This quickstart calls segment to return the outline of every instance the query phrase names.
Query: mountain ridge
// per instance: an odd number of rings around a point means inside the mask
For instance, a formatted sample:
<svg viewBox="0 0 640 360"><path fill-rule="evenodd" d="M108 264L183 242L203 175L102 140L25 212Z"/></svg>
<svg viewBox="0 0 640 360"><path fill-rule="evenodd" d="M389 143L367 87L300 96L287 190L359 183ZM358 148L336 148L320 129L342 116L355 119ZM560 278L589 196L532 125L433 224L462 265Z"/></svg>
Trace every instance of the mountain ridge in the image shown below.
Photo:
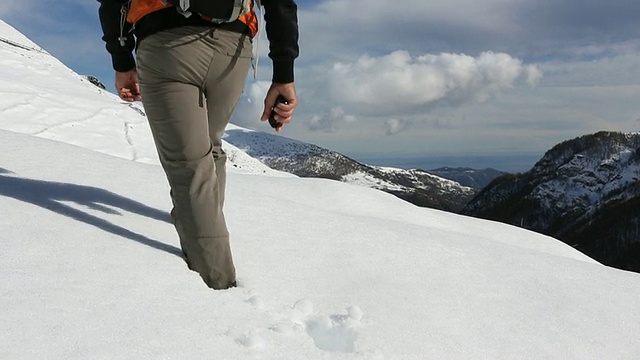
<svg viewBox="0 0 640 360"><path fill-rule="evenodd" d="M530 171L522 174L511 174L498 178L485 188L462 210L462 214L505 222L559 238L605 264L632 271L640 271L640 209L637 205L640 198L640 133L624 133L603 131L563 142L550 149Z"/></svg>
<svg viewBox="0 0 640 360"><path fill-rule="evenodd" d="M235 126L229 126L225 133L224 139L271 168L291 173L303 177L325 178L378 189L395 195L416 205L455 212L461 209L473 196L477 190L419 169L408 170L388 167L373 166L361 163L337 152L311 144L275 135L245 129Z"/></svg>
<svg viewBox="0 0 640 360"><path fill-rule="evenodd" d="M502 171L491 168L477 169L466 167L450 167L446 166L428 170L432 174L458 182L462 185L479 189L483 188L496 178L507 173L507 172Z"/></svg>

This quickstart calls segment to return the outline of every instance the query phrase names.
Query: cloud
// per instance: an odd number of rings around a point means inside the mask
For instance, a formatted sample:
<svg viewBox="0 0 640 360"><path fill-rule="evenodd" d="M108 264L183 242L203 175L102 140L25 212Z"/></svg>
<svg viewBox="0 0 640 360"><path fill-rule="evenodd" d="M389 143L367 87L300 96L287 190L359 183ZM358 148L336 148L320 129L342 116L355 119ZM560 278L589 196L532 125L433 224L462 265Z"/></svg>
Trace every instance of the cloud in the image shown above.
<svg viewBox="0 0 640 360"><path fill-rule="evenodd" d="M631 49L621 50L619 54L587 60L579 59L570 60L566 59L550 60L540 65L544 73L548 75L541 82L543 86L565 87L586 86L617 86L636 85L640 83L640 72L637 71L640 67L640 47L636 50Z"/></svg>
<svg viewBox="0 0 640 360"><path fill-rule="evenodd" d="M542 78L543 76L543 71L536 65L527 65L524 71L526 78L527 83L532 86L533 86L537 85Z"/></svg>
<svg viewBox="0 0 640 360"><path fill-rule="evenodd" d="M410 121L398 119L390 119L385 122L386 128L386 135L390 136L393 135L397 134L406 130L410 127L411 123Z"/></svg>
<svg viewBox="0 0 640 360"><path fill-rule="evenodd" d="M435 55L430 54L413 57L406 51L396 51L390 54L378 57L363 56L355 62L335 64L328 73L329 94L334 102L347 106L351 111L372 116L394 116L414 113L416 110L445 105L460 105L471 102L483 102L500 93L511 88L522 78L533 85L541 78L541 72L535 65L523 65L522 61L503 53L484 52L477 57L460 54L443 53Z"/></svg>
<svg viewBox="0 0 640 360"><path fill-rule="evenodd" d="M307 0L299 3L301 53L296 62L296 85L300 101L292 122L286 129L286 135L343 151L371 151L371 142L388 142L386 146L398 152L452 151L532 147L531 136L540 136L546 146L569 137L602 129L621 130L636 128L640 57L640 22L635 20L640 10L640 0L589 1L579 0L431 0L405 0L398 2L383 0ZM7 0L0 0L0 17L77 71L100 76L107 85L113 73L102 41L95 0L58 0ZM263 107L263 99L270 82L251 82L250 78L232 121L248 128L268 130L269 126L259 120ZM259 79L270 80L271 60L264 54L269 50L268 41L262 41ZM407 136L393 138L387 135L399 133Z"/></svg>
<svg viewBox="0 0 640 360"><path fill-rule="evenodd" d="M608 39L611 35L626 36L633 34L637 35L639 27L637 14L640 13L640 2L633 0L592 1L576 0L566 0L562 1L548 0L530 0L505 4L508 11L518 23L525 27L537 26L544 37L551 34L562 39L593 37Z"/></svg>
<svg viewBox="0 0 640 360"><path fill-rule="evenodd" d="M358 119L354 116L346 114L344 110L340 107L336 107L331 109L328 113L318 115L318 114L312 116L308 123L309 130L314 131L319 131L331 133L339 130L341 124L354 122Z"/></svg>
<svg viewBox="0 0 640 360"><path fill-rule="evenodd" d="M264 109L264 99L271 84L271 82L265 81L256 81L249 84L239 102L232 116L231 122L237 125L247 127L253 129L257 128L261 123L260 119Z"/></svg>
<svg viewBox="0 0 640 360"><path fill-rule="evenodd" d="M388 53L398 49L405 49L413 53L428 51L434 53L445 52L475 54L489 50L511 54L527 61L572 53L579 47L591 44L605 44L613 47L617 42L629 39L637 39L640 34L640 22L636 20L640 10L640 2L635 0L590 1L578 0L484 0L480 2L471 0L404 0L400 3L386 0L334 0L319 2L318 6L300 11L300 22L303 29L301 47L311 60L329 54L337 58L351 57L355 54L368 53L373 54Z"/></svg>

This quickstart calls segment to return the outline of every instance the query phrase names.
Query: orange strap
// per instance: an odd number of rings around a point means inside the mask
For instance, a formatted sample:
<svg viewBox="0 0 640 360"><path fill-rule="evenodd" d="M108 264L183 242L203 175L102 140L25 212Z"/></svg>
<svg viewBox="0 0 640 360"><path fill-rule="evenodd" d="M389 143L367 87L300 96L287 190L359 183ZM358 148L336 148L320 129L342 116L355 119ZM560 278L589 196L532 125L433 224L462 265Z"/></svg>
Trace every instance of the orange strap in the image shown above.
<svg viewBox="0 0 640 360"><path fill-rule="evenodd" d="M254 1L252 0L250 2L250 8L251 10L247 13L239 17L239 20L245 24L250 30L253 38L254 37L255 37L258 31L258 18L255 11L254 5Z"/></svg>
<svg viewBox="0 0 640 360"><path fill-rule="evenodd" d="M153 12L172 6L170 3L163 4L162 0L132 0L127 17L127 22L135 25L141 18ZM253 38L257 34L258 28L258 20L253 5L253 0L250 4L251 10L238 19L248 26Z"/></svg>
<svg viewBox="0 0 640 360"><path fill-rule="evenodd" d="M170 4L163 4L161 0L132 0L129 11L127 17L127 22L135 25L140 19L146 15L159 10L173 6Z"/></svg>

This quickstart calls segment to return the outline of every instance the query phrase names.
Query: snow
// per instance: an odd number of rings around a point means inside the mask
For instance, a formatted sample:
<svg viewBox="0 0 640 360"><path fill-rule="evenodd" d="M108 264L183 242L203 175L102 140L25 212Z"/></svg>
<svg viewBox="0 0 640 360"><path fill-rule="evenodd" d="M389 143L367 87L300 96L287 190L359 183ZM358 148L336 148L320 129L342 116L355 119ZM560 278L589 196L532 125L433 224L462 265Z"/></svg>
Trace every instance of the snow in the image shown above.
<svg viewBox="0 0 640 360"><path fill-rule="evenodd" d="M640 275L604 267L555 239L507 225L421 208L379 191L321 179L304 179L261 168L258 162L226 144L231 157L239 161L229 164L226 210L240 287L223 291L211 291L178 255L180 245L167 213L170 208L167 185L141 113L93 86L46 54L0 43L0 228L0 359L543 359L639 359ZM0 36L20 39L1 21Z"/></svg>
<svg viewBox="0 0 640 360"><path fill-rule="evenodd" d="M13 46L20 46L28 49L32 49L41 52L45 53L45 51L21 33L0 19L0 41Z"/></svg>
<svg viewBox="0 0 640 360"><path fill-rule="evenodd" d="M640 169L634 161L633 156L636 151L635 146L631 144L625 145L617 144L604 155L575 154L570 160L556 168L556 178L539 185L532 192L531 197L538 199L548 208L556 208L571 211L578 209L583 212L593 212L598 207L602 206L612 199L624 197L624 193L619 190L624 189L638 180L640 176ZM633 135L626 135L630 140Z"/></svg>
<svg viewBox="0 0 640 360"><path fill-rule="evenodd" d="M445 190L449 191L469 193L473 192L473 189L470 187L461 185L459 182L447 179L427 172L422 170L417 169L405 170L397 168L391 167L373 166L377 169L383 172L390 173L395 173L402 172L410 174L417 172L424 176L428 177L432 179L439 184L438 187Z"/></svg>
<svg viewBox="0 0 640 360"><path fill-rule="evenodd" d="M268 134L240 127L233 124L229 124L226 130L225 138L231 138L231 142L238 145L243 151L250 153L255 157L271 156L275 153L280 157L289 157L321 151L321 147L282 137L272 134Z"/></svg>
<svg viewBox="0 0 640 360"><path fill-rule="evenodd" d="M393 191L400 191L407 190L407 187L402 186L383 180L377 178L369 174L362 171L356 171L349 174L342 176L341 182L342 181L353 185L367 187L378 189L387 189Z"/></svg>
<svg viewBox="0 0 640 360"><path fill-rule="evenodd" d="M35 45L4 22L0 21L0 37L13 39L28 48L13 46L0 41L0 56L2 67L0 71L0 87L2 94L0 101L0 128L64 142L123 158L151 164L159 164L151 135L142 106L138 103L132 104L121 101L118 97L97 87L81 76L74 73L59 61L45 52L30 50ZM267 173L280 176L291 176L271 169L230 144L224 143L232 167L249 173L262 174Z"/></svg>

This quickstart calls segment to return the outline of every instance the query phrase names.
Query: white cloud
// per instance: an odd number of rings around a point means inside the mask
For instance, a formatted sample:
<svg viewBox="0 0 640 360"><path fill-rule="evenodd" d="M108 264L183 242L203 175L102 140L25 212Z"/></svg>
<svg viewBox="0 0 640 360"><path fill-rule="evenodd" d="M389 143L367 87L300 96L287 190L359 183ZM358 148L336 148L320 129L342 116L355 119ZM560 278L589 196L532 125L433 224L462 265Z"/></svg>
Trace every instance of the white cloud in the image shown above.
<svg viewBox="0 0 640 360"><path fill-rule="evenodd" d="M526 80L529 85L533 86L537 85L542 78L543 77L543 73L541 69L536 65L527 65L525 71L524 71L526 75Z"/></svg>
<svg viewBox="0 0 640 360"><path fill-rule="evenodd" d="M255 81L248 85L235 110L232 117L231 122L237 125L250 128L254 128L261 123L260 119L264 108L264 99L271 83L267 81Z"/></svg>
<svg viewBox="0 0 640 360"><path fill-rule="evenodd" d="M443 53L438 55L430 54L413 57L406 51L396 51L390 54L378 57L364 56L352 63L336 63L328 73L329 93L334 102L348 106L350 110L369 115L393 116L413 113L417 110L444 105L459 105L471 102L482 102L514 86L520 78L534 84L541 77L541 72L535 65L523 65L522 61L503 53L484 52L477 57L460 54Z"/></svg>
<svg viewBox="0 0 640 360"><path fill-rule="evenodd" d="M394 135L399 133L408 129L411 124L411 122L406 120L398 119L390 119L385 122L386 128L386 135Z"/></svg>
<svg viewBox="0 0 640 360"><path fill-rule="evenodd" d="M331 109L328 113L323 114L319 114L313 115L309 121L308 126L310 131L334 132L339 130L341 124L354 122L358 119L355 116L349 115L340 107L336 107Z"/></svg>

